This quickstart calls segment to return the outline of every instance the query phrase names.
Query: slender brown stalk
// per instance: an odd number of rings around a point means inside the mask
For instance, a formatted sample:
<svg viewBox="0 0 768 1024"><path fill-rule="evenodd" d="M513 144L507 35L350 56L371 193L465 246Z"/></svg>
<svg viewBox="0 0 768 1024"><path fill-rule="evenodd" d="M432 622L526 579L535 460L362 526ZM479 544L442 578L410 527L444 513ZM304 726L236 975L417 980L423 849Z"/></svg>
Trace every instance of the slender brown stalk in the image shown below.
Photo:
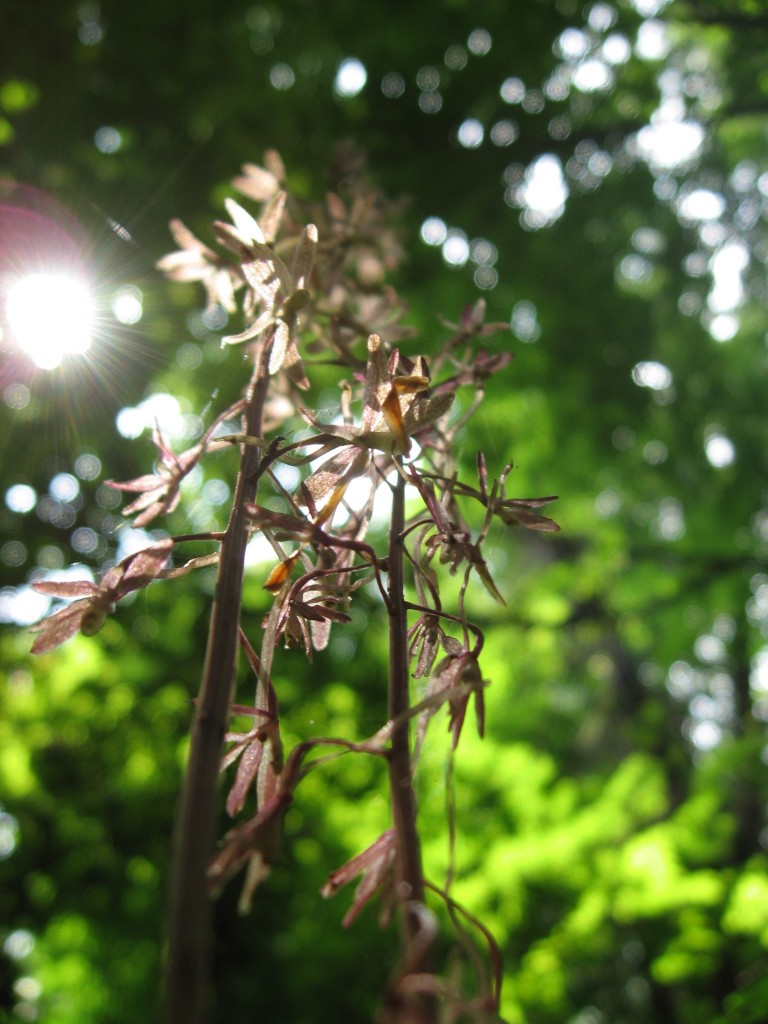
<svg viewBox="0 0 768 1024"><path fill-rule="evenodd" d="M404 565L403 544L405 479L399 472L394 489L388 553L389 632L390 642L389 683L389 717L395 724L392 730L389 757L389 771L393 821L397 836L399 894L404 904L402 918L404 957L407 973L425 975L428 971L427 943L423 939L424 918L420 911L424 903L424 883L417 820L416 797L413 782L409 732L409 661L407 631L407 610L404 591ZM418 1020L425 1023L437 1019L437 1007L434 998L424 997L417 1000L420 1005Z"/></svg>
<svg viewBox="0 0 768 1024"><path fill-rule="evenodd" d="M206 874L215 840L218 805L218 784L219 766L236 671L244 558L249 528L244 505L255 498L259 477L268 463L256 446L244 445L229 524L221 540L220 559L206 655L192 735L189 760L177 818L172 873L163 1024L201 1024L205 1019L209 995L210 910ZM264 344L258 348L244 412L244 433L260 436L268 379Z"/></svg>

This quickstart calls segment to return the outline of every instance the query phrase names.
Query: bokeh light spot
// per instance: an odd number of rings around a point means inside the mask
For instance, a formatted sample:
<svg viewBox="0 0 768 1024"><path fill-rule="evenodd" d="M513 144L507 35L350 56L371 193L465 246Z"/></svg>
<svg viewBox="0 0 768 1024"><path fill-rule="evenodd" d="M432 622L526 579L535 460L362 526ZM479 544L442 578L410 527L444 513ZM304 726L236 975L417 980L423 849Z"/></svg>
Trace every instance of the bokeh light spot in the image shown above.
<svg viewBox="0 0 768 1024"><path fill-rule="evenodd" d="M573 74L573 85L582 92L592 92L603 91L611 88L614 82L614 76L610 67L600 59L593 58L578 65Z"/></svg>
<svg viewBox="0 0 768 1024"><path fill-rule="evenodd" d="M515 122L506 119L496 122L492 127L490 133L491 142L498 147L503 147L512 144L519 136L519 128Z"/></svg>
<svg viewBox="0 0 768 1024"><path fill-rule="evenodd" d="M5 542L0 549L0 560L6 565L13 567L21 566L26 560L27 554L27 550L25 546L22 542L15 540Z"/></svg>
<svg viewBox="0 0 768 1024"><path fill-rule="evenodd" d="M454 71L462 70L466 65L468 60L468 56L464 47L460 45L452 45L445 51L444 60L446 67Z"/></svg>
<svg viewBox="0 0 768 1024"><path fill-rule="evenodd" d="M215 478L206 481L202 488L202 496L205 501L215 506L219 506L225 503L228 499L230 495L230 489L226 481Z"/></svg>
<svg viewBox="0 0 768 1024"><path fill-rule="evenodd" d="M0 860L5 859L11 855L15 849L17 844L19 832L18 820L12 815L0 808Z"/></svg>
<svg viewBox="0 0 768 1024"><path fill-rule="evenodd" d="M185 369L195 369L202 363L203 355L201 349L197 344L190 342L185 342L177 348L176 359L179 365Z"/></svg>
<svg viewBox="0 0 768 1024"><path fill-rule="evenodd" d="M440 73L438 69L432 66L424 66L418 72L416 76L416 81L419 88L425 92L431 92L437 90L440 84Z"/></svg>
<svg viewBox="0 0 768 1024"><path fill-rule="evenodd" d="M24 514L29 512L34 508L37 501L37 494L34 488L26 484L19 483L8 488L5 494L5 502L8 508L13 512Z"/></svg>
<svg viewBox="0 0 768 1024"><path fill-rule="evenodd" d="M93 453L86 452L77 456L74 465L75 472L80 479L88 481L96 479L99 475L101 471L101 460Z"/></svg>
<svg viewBox="0 0 768 1024"><path fill-rule="evenodd" d="M523 226L533 230L546 226L557 220L563 214L569 190L564 178L562 166L558 157L552 154L544 154L538 158L527 168L521 185L508 191L506 198L511 204L523 207Z"/></svg>
<svg viewBox="0 0 768 1024"><path fill-rule="evenodd" d="M482 144L484 136L484 129L482 124L477 118L469 118L462 122L459 127L457 135L460 145L465 148L472 149L477 148Z"/></svg>
<svg viewBox="0 0 768 1024"><path fill-rule="evenodd" d="M334 90L340 97L349 98L358 95L366 85L367 79L367 71L363 63L357 58L346 58L339 65L334 83Z"/></svg>
<svg viewBox="0 0 768 1024"><path fill-rule="evenodd" d="M477 238L472 241L470 247L470 254L472 261L481 266L493 266L496 262L498 258L498 250L496 246L488 240L484 238Z"/></svg>
<svg viewBox="0 0 768 1024"><path fill-rule="evenodd" d="M668 451L667 446L661 441L656 439L648 442L643 449L643 457L646 462L651 465L658 465L664 462L668 456Z"/></svg>
<svg viewBox="0 0 768 1024"><path fill-rule="evenodd" d="M18 79L9 79L0 86L0 107L9 114L20 113L34 106L39 97L39 90L34 84Z"/></svg>
<svg viewBox="0 0 768 1024"><path fill-rule="evenodd" d="M543 93L537 89L530 89L526 94L522 101L522 106L525 111L530 114L538 114L545 108L545 99Z"/></svg>
<svg viewBox="0 0 768 1024"><path fill-rule="evenodd" d="M635 51L638 57L647 61L656 61L663 60L669 52L670 42L667 27L661 20L651 19L643 22L638 29Z"/></svg>
<svg viewBox="0 0 768 1024"><path fill-rule="evenodd" d="M469 244L465 233L459 229L451 229L448 233L445 241L442 246L442 252L444 260L450 265L455 266L463 266L469 258Z"/></svg>
<svg viewBox="0 0 768 1024"><path fill-rule="evenodd" d="M680 539L684 536L686 528L682 505L676 498L664 498L659 504L658 512L651 524L652 533L658 538L667 541L674 541Z"/></svg>
<svg viewBox="0 0 768 1024"><path fill-rule="evenodd" d="M617 14L614 8L607 3L597 2L590 8L588 16L588 24L595 32L605 32L615 24L617 18Z"/></svg>
<svg viewBox="0 0 768 1024"><path fill-rule="evenodd" d="M24 929L16 929L8 934L3 944L3 950L6 955L13 960L18 961L23 959L30 955L34 948L35 941L33 935L28 931Z"/></svg>
<svg viewBox="0 0 768 1024"><path fill-rule="evenodd" d="M113 300L112 309L117 320L126 325L132 325L138 322L143 314L143 296L141 290L134 286L123 286L117 292Z"/></svg>
<svg viewBox="0 0 768 1024"><path fill-rule="evenodd" d="M471 53L477 56L484 56L490 51L492 44L492 39L491 34L485 29L479 28L472 31L469 36L467 42L467 46Z"/></svg>
<svg viewBox="0 0 768 1024"><path fill-rule="evenodd" d="M716 220L725 212L726 205L723 196L708 189L698 188L689 193L681 199L677 206L677 212L683 219L695 221Z"/></svg>
<svg viewBox="0 0 768 1024"><path fill-rule="evenodd" d="M437 91L430 91L420 93L418 104L423 113L432 114L436 114L441 110L443 103L441 94Z"/></svg>
<svg viewBox="0 0 768 1024"><path fill-rule="evenodd" d="M582 58L590 51L590 41L588 35L583 31L574 27L569 27L564 30L558 38L553 48L556 54L570 61L576 61Z"/></svg>
<svg viewBox="0 0 768 1024"><path fill-rule="evenodd" d="M21 383L16 382L7 386L3 394L3 398L6 405L10 408L16 410L20 410L27 407L30 401L31 395L28 387Z"/></svg>
<svg viewBox="0 0 768 1024"><path fill-rule="evenodd" d="M94 143L99 151L106 155L110 155L119 151L123 144L123 137L120 131L113 126L106 125L97 129L94 135Z"/></svg>
<svg viewBox="0 0 768 1024"><path fill-rule="evenodd" d="M520 300L513 308L510 322L514 334L523 342L530 343L537 341L541 334L541 329L537 319L537 309L534 303L527 300Z"/></svg>
<svg viewBox="0 0 768 1024"><path fill-rule="evenodd" d="M401 97L405 90L405 81L402 75L396 72L389 72L383 76L381 83L381 88L382 92L387 98L394 99Z"/></svg>
<svg viewBox="0 0 768 1024"><path fill-rule="evenodd" d="M281 62L273 66L270 70L269 77L271 85L279 91L286 91L293 87L295 83L295 74L292 68L286 63Z"/></svg>
<svg viewBox="0 0 768 1024"><path fill-rule="evenodd" d="M441 218L435 217L427 217L421 225L420 234L422 241L428 245L435 246L442 245L447 236L447 228L445 223Z"/></svg>
<svg viewBox="0 0 768 1024"><path fill-rule="evenodd" d="M695 160L699 154L704 142L704 130L699 122L691 121L670 120L655 122L640 129L636 136L637 146L641 157L657 172L681 168Z"/></svg>
<svg viewBox="0 0 768 1024"><path fill-rule="evenodd" d="M671 370L663 364L657 361L644 361L636 363L632 371L632 380L639 386L655 390L662 390L671 387L673 380L673 376Z"/></svg>
<svg viewBox="0 0 768 1024"><path fill-rule="evenodd" d="M526 89L522 79L515 77L510 77L503 82L500 88L500 95L503 101L509 104L521 104L526 94Z"/></svg>
<svg viewBox="0 0 768 1024"><path fill-rule="evenodd" d="M740 324L738 317L729 313L714 316L708 323L708 330L713 340L722 343L732 340L738 332Z"/></svg>
<svg viewBox="0 0 768 1024"><path fill-rule="evenodd" d="M733 442L723 433L716 429L709 432L705 442L705 454L711 465L716 468L724 468L732 464L735 460L736 452Z"/></svg>
<svg viewBox="0 0 768 1024"><path fill-rule="evenodd" d="M629 59L631 55L631 46L627 38L623 35L619 33L613 33L607 37L603 43L601 50L603 59L610 65L621 65L626 63Z"/></svg>
<svg viewBox="0 0 768 1024"><path fill-rule="evenodd" d="M491 290L497 285L499 277L497 270L491 266L479 266L475 271L473 278L475 285L482 290Z"/></svg>
<svg viewBox="0 0 768 1024"><path fill-rule="evenodd" d="M52 497L59 501L66 502L70 502L79 495L80 488L79 483L75 476L69 473L62 472L55 475L51 480L49 486L49 492Z"/></svg>
<svg viewBox="0 0 768 1024"><path fill-rule="evenodd" d="M80 554L90 554L94 552L99 545L99 538L95 531L88 527L79 527L73 531L71 538L71 544L73 549Z"/></svg>

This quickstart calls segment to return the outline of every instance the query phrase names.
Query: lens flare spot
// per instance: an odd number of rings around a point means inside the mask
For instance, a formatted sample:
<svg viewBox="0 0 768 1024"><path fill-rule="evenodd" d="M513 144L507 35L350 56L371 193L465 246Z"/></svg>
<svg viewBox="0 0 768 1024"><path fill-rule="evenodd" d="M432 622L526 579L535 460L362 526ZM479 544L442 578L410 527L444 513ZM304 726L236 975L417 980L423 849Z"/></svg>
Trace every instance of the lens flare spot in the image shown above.
<svg viewBox="0 0 768 1024"><path fill-rule="evenodd" d="M90 348L92 337L93 305L88 289L82 279L50 273L35 273L20 279L9 289L6 305L6 312L8 323L17 343L41 369L52 369L59 366L66 355L82 355Z"/></svg>
<svg viewBox="0 0 768 1024"><path fill-rule="evenodd" d="M134 286L123 286L117 292L113 300L112 307L115 316L122 324L131 325L138 323L143 314L143 296L141 290Z"/></svg>

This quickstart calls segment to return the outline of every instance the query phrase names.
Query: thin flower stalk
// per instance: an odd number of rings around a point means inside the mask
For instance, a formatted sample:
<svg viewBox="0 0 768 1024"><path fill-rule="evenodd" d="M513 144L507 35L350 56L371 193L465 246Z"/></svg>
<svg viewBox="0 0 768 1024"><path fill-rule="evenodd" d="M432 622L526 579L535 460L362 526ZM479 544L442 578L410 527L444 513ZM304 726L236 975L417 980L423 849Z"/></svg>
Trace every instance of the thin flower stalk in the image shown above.
<svg viewBox="0 0 768 1024"><path fill-rule="evenodd" d="M398 236L389 226L384 205L360 184L358 158L348 152L341 180L357 182L342 195L332 191L324 203L302 208L290 195L282 162L272 151L262 167L247 163L233 184L245 201L263 204L256 215L231 198L224 203L229 219L215 222L213 249L175 220L170 229L179 248L157 264L173 280L201 282L208 306L241 313L244 329L223 339L225 345L243 344L251 376L244 396L219 415L195 445L176 455L157 424L151 436L158 456L154 471L111 486L132 496L123 513L143 528L180 507L183 481L216 449L238 444L240 461L227 528L163 539L106 571L99 583L42 581L33 585L41 594L76 600L38 624L33 652L46 654L75 633L93 634L122 597L159 579L175 579L216 564L217 581L174 843L163 1024L207 1024L212 1006L210 899L242 871L241 911L248 911L285 846L284 824L303 778L341 756L373 755L387 761L392 826L329 876L321 894L328 897L355 878L361 878L341 923L347 928L377 899L383 926L394 916L400 924L400 956L378 1018L379 1024L426 1024L496 1020L500 986L498 951L488 933L447 894L425 878L417 809L418 760L437 719L448 725L452 751L458 749L469 706L474 702L478 733L484 735L486 679L481 668L483 630L468 616L469 596L478 582L503 609L506 597L493 579L484 553L491 522L553 534L559 527L539 511L555 498L507 498L511 462L492 480L482 453L476 457L476 482L464 483L455 442L482 402L489 379L509 365L511 353L484 340L509 325L485 323L485 301L467 304L434 357L410 354L411 329L401 322L406 306L384 279L401 254ZM368 739L302 736L292 748L284 746L275 659L326 650L332 630L349 628L353 606L368 589L370 609L387 617L387 718ZM273 565L259 570L267 613L242 614L246 547L258 533L276 553ZM478 979L475 992L466 993L459 975L443 968L437 918L426 900L442 899L454 924L462 964L469 963ZM336 414L311 407L315 363L340 366ZM463 934L468 920L487 938L492 963L492 986ZM255 697L240 704L234 687L240 650L254 671ZM171 553L185 541L211 541L217 550L170 564ZM392 500L386 544L373 526L382 497ZM216 825L220 802L234 822L217 846ZM446 574L460 577L451 607L440 589ZM223 435L223 423L242 412L241 430ZM451 848L456 825L451 811L447 837ZM459 413L454 401L459 389L466 395Z"/></svg>

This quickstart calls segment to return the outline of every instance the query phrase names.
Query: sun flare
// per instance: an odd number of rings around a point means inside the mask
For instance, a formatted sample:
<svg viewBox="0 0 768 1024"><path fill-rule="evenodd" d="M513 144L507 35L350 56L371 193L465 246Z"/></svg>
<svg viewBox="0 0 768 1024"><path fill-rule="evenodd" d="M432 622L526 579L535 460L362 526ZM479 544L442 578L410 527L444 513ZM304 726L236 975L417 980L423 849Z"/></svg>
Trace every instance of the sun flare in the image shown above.
<svg viewBox="0 0 768 1024"><path fill-rule="evenodd" d="M9 327L18 346L26 352L39 368L49 370L58 367L67 355L82 355L89 349L92 340L93 304L89 289L81 279L70 275L50 273L35 273L20 278L7 292L6 313Z"/></svg>

